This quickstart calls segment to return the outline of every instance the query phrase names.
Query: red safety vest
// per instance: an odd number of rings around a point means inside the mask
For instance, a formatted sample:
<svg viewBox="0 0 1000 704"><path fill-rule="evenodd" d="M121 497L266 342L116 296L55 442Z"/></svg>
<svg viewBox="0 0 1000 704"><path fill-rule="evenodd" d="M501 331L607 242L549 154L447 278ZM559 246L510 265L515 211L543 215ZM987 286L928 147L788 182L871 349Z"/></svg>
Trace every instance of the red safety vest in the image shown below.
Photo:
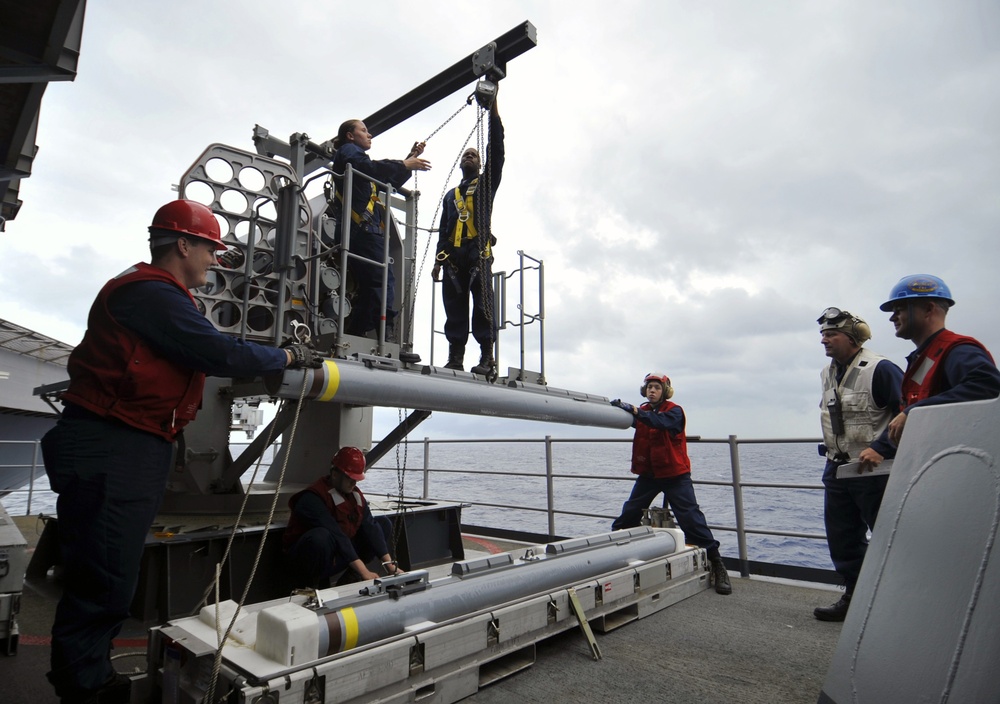
<svg viewBox="0 0 1000 704"><path fill-rule="evenodd" d="M103 417L112 417L138 429L152 433L172 442L184 426L194 419L201 404L205 375L161 357L140 337L117 322L108 310L108 300L121 287L140 281L160 281L177 286L195 303L189 291L165 270L140 262L108 282L100 291L89 313L87 330L83 340L73 351L67 365L71 383L63 398Z"/></svg>
<svg viewBox="0 0 1000 704"><path fill-rule="evenodd" d="M637 420L633 443L631 472L638 475L650 473L656 478L668 478L690 473L691 467L687 452L685 432L681 432L675 436L667 431L654 429ZM677 405L669 401L664 401L655 409L648 403L642 404L640 410L655 410L659 412L667 412Z"/></svg>
<svg viewBox="0 0 1000 704"><path fill-rule="evenodd" d="M931 341L918 356L909 363L902 381L901 403L904 409L917 402L938 394L946 390L943 386L946 381L942 363L952 348L961 344L973 344L984 350L992 361L992 357L989 352L979 341L971 337L960 335L943 328Z"/></svg>
<svg viewBox="0 0 1000 704"><path fill-rule="evenodd" d="M366 501L360 489L356 488L351 494L337 496L343 500L336 502L331 492L331 486L328 477L322 477L305 489L293 495L289 501L289 507L292 511L288 525L283 535L283 544L286 549L290 548L311 526L306 525L294 511L295 505L301 496L307 492L312 492L319 496L346 536L351 539L356 535L362 523Z"/></svg>

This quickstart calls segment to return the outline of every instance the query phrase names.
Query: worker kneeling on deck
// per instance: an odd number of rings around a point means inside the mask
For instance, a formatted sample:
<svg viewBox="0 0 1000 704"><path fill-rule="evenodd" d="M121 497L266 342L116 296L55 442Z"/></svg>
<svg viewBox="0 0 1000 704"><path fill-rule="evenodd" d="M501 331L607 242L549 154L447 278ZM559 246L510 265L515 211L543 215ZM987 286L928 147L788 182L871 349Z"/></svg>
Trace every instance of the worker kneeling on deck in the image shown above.
<svg viewBox="0 0 1000 704"><path fill-rule="evenodd" d="M633 441L631 470L637 477L629 499L623 505L621 514L612 524L613 531L640 526L643 511L649 507L655 497L662 492L685 536L686 542L706 549L712 565L712 577L718 594L732 594L732 588L727 571L719 552L719 542L715 539L697 502L690 474L691 465L686 446L686 419L682 407L668 400L674 395L670 379L665 374L653 372L645 376L640 392L648 400L638 408L619 399L614 400L610 403L632 414L635 433Z"/></svg>
<svg viewBox="0 0 1000 704"><path fill-rule="evenodd" d="M400 572L390 557L385 538L391 529L391 522L386 517L373 518L369 504L356 484L365 478L366 459L359 448L345 447L338 451L332 460L329 473L290 499L291 516L283 537L283 544L295 587L318 587L331 578L336 578L350 568L362 580L377 579L380 575L368 569L367 563L378 556L386 573L390 575Z"/></svg>

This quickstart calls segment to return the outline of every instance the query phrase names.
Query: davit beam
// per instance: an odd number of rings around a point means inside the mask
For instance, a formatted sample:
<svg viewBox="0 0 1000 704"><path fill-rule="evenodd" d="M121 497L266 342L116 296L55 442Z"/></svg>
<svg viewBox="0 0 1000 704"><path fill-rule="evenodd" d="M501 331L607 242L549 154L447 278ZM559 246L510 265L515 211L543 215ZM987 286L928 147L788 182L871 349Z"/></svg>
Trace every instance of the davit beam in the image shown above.
<svg viewBox="0 0 1000 704"><path fill-rule="evenodd" d="M285 370L280 378L274 378L268 385L268 391L279 398L296 399L303 397L310 400L358 405L416 409L620 429L631 428L632 416L628 412L610 405L604 397L548 387L508 386L493 384L468 374L424 366L421 371L389 366L370 365L354 360L325 360L322 368Z"/></svg>

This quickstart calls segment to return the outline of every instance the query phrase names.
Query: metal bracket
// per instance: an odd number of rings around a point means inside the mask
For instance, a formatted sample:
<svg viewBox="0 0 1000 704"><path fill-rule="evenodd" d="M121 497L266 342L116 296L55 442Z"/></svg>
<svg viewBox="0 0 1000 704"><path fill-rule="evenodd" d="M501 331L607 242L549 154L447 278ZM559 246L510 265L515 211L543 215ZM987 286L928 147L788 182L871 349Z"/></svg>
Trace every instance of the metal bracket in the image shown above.
<svg viewBox="0 0 1000 704"><path fill-rule="evenodd" d="M497 42L491 42L477 51L472 56L472 61L473 73L477 76L487 75L487 77L493 81L498 81L506 76L505 72L496 63L495 54L496 56Z"/></svg>
<svg viewBox="0 0 1000 704"><path fill-rule="evenodd" d="M401 367L399 360L363 353L356 353L351 356L361 362L368 368L377 368L392 371L399 371Z"/></svg>
<svg viewBox="0 0 1000 704"><path fill-rule="evenodd" d="M566 589L571 607L589 644L594 660L601 660L602 656L599 648L576 592L575 588L571 587Z"/></svg>

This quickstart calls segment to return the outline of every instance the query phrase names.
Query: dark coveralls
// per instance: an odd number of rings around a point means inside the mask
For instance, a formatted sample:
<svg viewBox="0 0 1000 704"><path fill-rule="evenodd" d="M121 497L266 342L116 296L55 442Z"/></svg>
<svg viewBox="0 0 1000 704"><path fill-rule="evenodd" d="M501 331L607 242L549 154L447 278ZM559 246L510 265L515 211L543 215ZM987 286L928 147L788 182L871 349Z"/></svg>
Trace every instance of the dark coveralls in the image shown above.
<svg viewBox="0 0 1000 704"><path fill-rule="evenodd" d="M437 253L447 255L442 264L443 271L442 300L446 312L445 335L451 345L464 348L468 340L470 317L469 305L470 293L473 303L471 326L473 336L482 347L491 346L495 339L496 323L493 319L492 256L483 257L487 242L493 243L491 224L492 207L501 178L505 159L504 140L504 129L499 115L490 111L490 134L485 166L481 175L460 181L458 188L463 204L473 179L478 179L473 197L473 211L469 219L476 226L477 236L472 239L463 238L459 247L455 246L454 238L459 216L454 187L448 190L443 199Z"/></svg>
<svg viewBox="0 0 1000 704"><path fill-rule="evenodd" d="M348 568L350 563L358 559L366 563L374 557L380 557L388 553L385 536L391 532L391 521L384 515L375 520L366 499L362 510L360 523L353 538L347 535L321 498L310 490L300 493L295 499L293 509L296 519L308 528L285 551L294 585L298 587L316 587L322 580L336 576ZM354 502L352 494L345 496L345 500Z"/></svg>
<svg viewBox="0 0 1000 704"><path fill-rule="evenodd" d="M172 442L113 418L105 418L68 402L59 422L41 440L46 473L57 496L58 532L64 572L64 592L57 609L52 632L51 672L47 675L60 697L70 700L102 687L114 674L109 655L112 643L127 616L136 587L144 543L162 500L172 456ZM158 282L137 282L124 287L110 297L109 308L112 318L141 337L161 356L213 376L250 376L282 370L288 358L283 350L246 343L218 332L179 288Z"/></svg>
<svg viewBox="0 0 1000 704"><path fill-rule="evenodd" d="M686 470L678 475L658 478L648 472L637 476L630 496L623 505L620 516L612 523L612 530L618 530L636 527L641 524L642 512L649 507L657 495L661 493L669 504L677 523L684 532L686 542L706 549L710 559L719 557L719 543L714 537L696 499L690 471ZM653 430L677 435L685 432L686 419L682 407L675 405L664 413L658 410L663 404L654 409L647 402L639 408L633 422L639 436L640 424Z"/></svg>
<svg viewBox="0 0 1000 704"><path fill-rule="evenodd" d="M827 460L823 473L824 495L824 517L828 546L835 569L845 580L846 594L851 595L857 582L868 545L867 531L874 529L881 502L889 477L884 475L843 479L836 479L836 470L849 460ZM899 412L902 371L890 360L879 360L872 378L872 399L878 407L888 407L893 416ZM888 439L886 432L870 444L871 448L887 459L895 458L896 448ZM847 366L835 363L837 383L841 383ZM825 446L821 446L825 454Z"/></svg>
<svg viewBox="0 0 1000 704"><path fill-rule="evenodd" d="M376 202L370 212L368 206L372 196L371 181L355 174L352 185L352 210L360 216L360 223L352 219L349 252L381 263L385 256L385 235L383 228L385 213L383 206ZM382 270L379 266L349 258L348 269L352 274L358 288L345 332L355 335L362 335L378 327L381 318L382 296ZM399 189L410 177L411 171L404 166L402 160L371 160L364 149L348 141L337 150L331 166L337 172L342 174L349 163L354 169L383 183L388 183ZM395 299L395 277L391 264L388 269L386 301L386 322L389 326L397 312L392 309ZM339 218L343 212L343 202L338 199L332 206L332 214ZM341 227L338 223L336 236L339 241Z"/></svg>

